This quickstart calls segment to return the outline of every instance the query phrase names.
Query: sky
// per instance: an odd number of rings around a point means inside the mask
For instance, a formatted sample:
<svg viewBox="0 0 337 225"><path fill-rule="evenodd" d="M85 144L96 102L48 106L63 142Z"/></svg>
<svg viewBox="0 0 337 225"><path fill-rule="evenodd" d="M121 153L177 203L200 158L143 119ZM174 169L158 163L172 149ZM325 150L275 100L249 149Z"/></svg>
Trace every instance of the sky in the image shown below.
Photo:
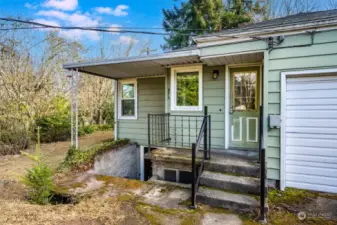
<svg viewBox="0 0 337 225"><path fill-rule="evenodd" d="M158 28L162 27L163 16L162 9L172 8L174 4L179 4L182 0L108 0L30 0L0 0L0 16L7 17L20 17L30 20L51 25L70 26L90 26L94 27L99 26L110 27L115 31L119 26L126 27L137 27ZM162 52L160 45L164 43L163 36L145 35L119 34L109 36L108 41L114 43L128 44L132 40L136 43L140 43L151 40L151 49L157 50L150 54ZM99 41L109 35L102 35L96 32L90 32L74 30L60 30L60 35L68 39L79 40L87 45L96 46ZM323 9L325 4L331 0L320 0ZM162 30L154 30L160 32L165 32ZM42 32L40 29L36 32Z"/></svg>
<svg viewBox="0 0 337 225"><path fill-rule="evenodd" d="M169 0L117 0L37 0L30 1L28 0L0 0L0 16L5 17L15 17L19 16L26 19L46 24L64 26L90 26L95 27L99 26L110 27L115 31L119 26L126 27L137 27L158 28L162 27L163 16L162 11L163 8L171 8L175 4L179 3L179 1ZM151 49L156 50L151 53L162 53L160 45L164 43L163 36L132 34L117 34L109 37L109 41L126 44L133 40L137 43L151 40ZM60 30L60 35L67 38L81 41L90 45L94 45L107 35L103 35L96 32L89 32L74 30ZM154 30L152 31L165 32L162 30ZM39 30L36 32L43 32Z"/></svg>

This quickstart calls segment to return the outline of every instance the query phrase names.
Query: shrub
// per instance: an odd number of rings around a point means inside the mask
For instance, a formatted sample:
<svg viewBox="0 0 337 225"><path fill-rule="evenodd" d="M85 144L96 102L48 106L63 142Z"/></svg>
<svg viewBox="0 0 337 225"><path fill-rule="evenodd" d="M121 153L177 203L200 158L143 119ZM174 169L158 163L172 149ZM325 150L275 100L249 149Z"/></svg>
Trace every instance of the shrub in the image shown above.
<svg viewBox="0 0 337 225"><path fill-rule="evenodd" d="M24 124L18 120L12 119L8 120L0 120L0 155L8 155L19 154L21 149L25 149L29 147L30 137L30 133L25 128Z"/></svg>
<svg viewBox="0 0 337 225"><path fill-rule="evenodd" d="M51 106L52 113L36 120L36 125L41 128L41 142L51 142L68 140L70 138L71 134L70 108L69 102L64 97L58 96L53 99Z"/></svg>
<svg viewBox="0 0 337 225"><path fill-rule="evenodd" d="M92 147L84 151L77 149L73 146L69 148L67 155L65 159L61 165L60 164L59 170L66 169L76 170L80 170L82 171L90 169L93 165L96 156L102 155L104 153L118 147L125 145L129 143L129 139L122 139L120 140L107 140L103 141L99 144Z"/></svg>
<svg viewBox="0 0 337 225"><path fill-rule="evenodd" d="M22 177L22 181L29 189L28 195L30 200L35 203L40 204L48 204L53 196L53 192L54 186L52 176L52 172L50 168L43 162L40 147L40 143L39 130L38 128L37 142L36 146L36 150L34 154L30 154L26 152L22 152L22 154L30 158L35 163L31 169L27 169L27 174Z"/></svg>

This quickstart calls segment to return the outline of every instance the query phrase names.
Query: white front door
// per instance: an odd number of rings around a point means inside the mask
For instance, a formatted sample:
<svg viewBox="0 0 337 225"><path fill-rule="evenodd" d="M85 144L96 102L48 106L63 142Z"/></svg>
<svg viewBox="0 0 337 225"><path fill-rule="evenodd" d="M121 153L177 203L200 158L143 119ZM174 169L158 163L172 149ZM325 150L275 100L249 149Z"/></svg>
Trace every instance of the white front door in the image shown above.
<svg viewBox="0 0 337 225"><path fill-rule="evenodd" d="M283 140L284 142L282 151L286 151L283 155L284 186L319 191L337 193L337 75L326 75L318 74L314 76L310 75L302 76L290 76L285 79L285 91L283 111L284 125Z"/></svg>

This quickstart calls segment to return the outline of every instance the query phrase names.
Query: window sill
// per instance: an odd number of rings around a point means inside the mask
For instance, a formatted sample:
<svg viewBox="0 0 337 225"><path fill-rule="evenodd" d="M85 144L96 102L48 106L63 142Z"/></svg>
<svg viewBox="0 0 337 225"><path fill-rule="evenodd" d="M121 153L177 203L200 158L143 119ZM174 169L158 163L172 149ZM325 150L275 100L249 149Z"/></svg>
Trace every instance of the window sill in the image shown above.
<svg viewBox="0 0 337 225"><path fill-rule="evenodd" d="M189 112L187 111L194 112L202 112L203 110L203 108L198 106L199 107L176 107L169 109L172 111L184 111Z"/></svg>
<svg viewBox="0 0 337 225"><path fill-rule="evenodd" d="M118 117L118 120L137 120L138 119L137 116L127 117L123 116L125 117Z"/></svg>

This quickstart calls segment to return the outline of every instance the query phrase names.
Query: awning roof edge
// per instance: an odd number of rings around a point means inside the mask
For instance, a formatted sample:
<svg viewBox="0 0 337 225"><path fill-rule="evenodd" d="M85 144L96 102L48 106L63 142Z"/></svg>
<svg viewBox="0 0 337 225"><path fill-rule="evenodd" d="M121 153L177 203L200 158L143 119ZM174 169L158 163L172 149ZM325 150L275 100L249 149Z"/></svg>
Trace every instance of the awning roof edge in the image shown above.
<svg viewBox="0 0 337 225"><path fill-rule="evenodd" d="M198 49L194 49L192 50L188 50L172 52L165 53L147 56L125 57L123 58L109 59L94 61L87 61L83 62L69 63L63 64L63 68L68 70L73 69L78 69L82 67L105 65L114 64L118 64L132 62L138 62L156 60L174 58L182 57L195 56L200 56L199 51Z"/></svg>

